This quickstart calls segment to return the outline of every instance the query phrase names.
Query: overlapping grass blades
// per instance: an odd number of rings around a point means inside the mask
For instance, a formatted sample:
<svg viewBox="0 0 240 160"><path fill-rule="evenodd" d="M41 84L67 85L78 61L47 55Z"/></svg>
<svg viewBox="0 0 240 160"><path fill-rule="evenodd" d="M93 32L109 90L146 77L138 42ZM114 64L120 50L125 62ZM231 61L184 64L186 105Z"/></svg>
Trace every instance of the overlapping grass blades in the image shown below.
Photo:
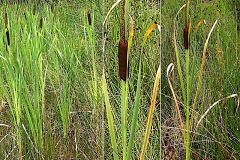
<svg viewBox="0 0 240 160"><path fill-rule="evenodd" d="M19 17L15 17L14 14L10 14L11 19L9 19L9 29L12 32L9 37L16 37L15 41L12 41L11 46L9 43L7 47L7 52L4 52L5 61L1 61L1 65L5 69L1 71L2 75L2 80L1 85L4 85L4 94L10 107L14 124L15 129L17 134L19 155L19 159L22 159L22 155L24 139L24 135L26 134L33 147L35 152L37 153L39 157L42 157L42 153L44 144L43 135L43 119L45 114L44 110L45 98L44 96L46 75L44 74L42 60L42 56L41 52L42 48L42 38L39 32L38 24L39 18L38 16L32 16L28 15L28 19L32 21L32 24L27 24L23 26L19 21L25 21ZM27 27L31 28L32 33L24 32L19 33L18 31ZM21 34L21 42L26 45L17 45L19 34ZM27 118L22 118L24 114ZM30 61L32 63L27 63ZM16 18L17 20L13 19Z"/></svg>

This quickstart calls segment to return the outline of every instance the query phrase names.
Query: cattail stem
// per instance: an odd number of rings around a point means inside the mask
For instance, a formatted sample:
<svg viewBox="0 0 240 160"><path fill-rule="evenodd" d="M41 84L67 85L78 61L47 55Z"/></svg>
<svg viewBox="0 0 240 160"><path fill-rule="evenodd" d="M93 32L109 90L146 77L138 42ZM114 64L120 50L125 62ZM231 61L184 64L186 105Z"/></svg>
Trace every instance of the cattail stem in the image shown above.
<svg viewBox="0 0 240 160"><path fill-rule="evenodd" d="M125 0L122 0L121 7L121 40L125 40Z"/></svg>

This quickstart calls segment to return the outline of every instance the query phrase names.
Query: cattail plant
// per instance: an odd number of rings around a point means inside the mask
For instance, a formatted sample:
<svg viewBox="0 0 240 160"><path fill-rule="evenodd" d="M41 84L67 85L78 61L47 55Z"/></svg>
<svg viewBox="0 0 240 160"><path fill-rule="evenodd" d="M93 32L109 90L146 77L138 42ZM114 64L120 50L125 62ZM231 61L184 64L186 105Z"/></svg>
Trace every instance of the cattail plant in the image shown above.
<svg viewBox="0 0 240 160"><path fill-rule="evenodd" d="M189 19L188 21L189 9L190 1L188 0L186 0L186 4L184 12L185 13L184 16L185 20L184 29L184 44L186 55L186 86L187 88L186 93L186 97L184 102L185 106L186 122L186 130L185 139L186 145L185 143L186 151L186 159L189 160L190 160L190 151L191 147L190 136L191 125L190 127L190 110L191 88L192 88L190 84L191 84L190 79L190 50L189 45L190 47L189 38Z"/></svg>
<svg viewBox="0 0 240 160"><path fill-rule="evenodd" d="M181 129L185 131L183 133L182 131L184 141L184 145L186 150L186 160L190 160L191 158L191 134L192 126L191 124L193 123L191 117L194 117L194 107L196 104L200 86L201 86L203 70L204 69L204 65L206 58L206 52L208 41L210 37L212 31L215 26L217 21L214 24L209 34L205 44L204 47L203 55L197 84L197 88L195 94L194 102L192 105L191 103L193 87L193 84L196 67L196 53L194 52L193 54L192 63L190 63L190 44L189 39L191 22L189 20L189 9L190 1L186 0L186 4L180 8L174 21L174 43L176 56L178 73L180 82L183 101L186 120L184 125L182 121L181 115L176 97L171 84L170 85L170 80L169 82L176 105L177 108L180 121ZM175 29L176 27L176 17L177 17L179 13L184 7L184 21L183 36L185 52L185 79L183 76L183 71L181 66L181 62L179 57L179 53L177 45ZM173 70L173 64L169 64L168 71Z"/></svg>

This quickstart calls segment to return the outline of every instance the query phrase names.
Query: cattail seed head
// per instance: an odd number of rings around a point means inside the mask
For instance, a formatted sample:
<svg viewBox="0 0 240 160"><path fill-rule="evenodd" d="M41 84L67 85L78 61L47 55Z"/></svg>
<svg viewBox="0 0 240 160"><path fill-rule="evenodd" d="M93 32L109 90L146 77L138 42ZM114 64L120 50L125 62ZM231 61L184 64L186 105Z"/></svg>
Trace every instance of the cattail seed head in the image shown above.
<svg viewBox="0 0 240 160"><path fill-rule="evenodd" d="M88 22L90 26L91 24L91 15L89 10L87 16L88 18Z"/></svg>
<svg viewBox="0 0 240 160"><path fill-rule="evenodd" d="M10 45L10 39L9 32L10 31L6 30L6 34L8 46Z"/></svg>
<svg viewBox="0 0 240 160"><path fill-rule="evenodd" d="M189 27L186 25L185 25L183 33L184 43L184 47L185 49L189 49L190 45L189 40Z"/></svg>
<svg viewBox="0 0 240 160"><path fill-rule="evenodd" d="M54 10L54 2L52 2L50 3L51 9L52 13Z"/></svg>
<svg viewBox="0 0 240 160"><path fill-rule="evenodd" d="M36 4L34 4L33 7L33 13L35 16L36 10Z"/></svg>
<svg viewBox="0 0 240 160"><path fill-rule="evenodd" d="M41 16L39 26L41 30L42 28L43 22L43 18Z"/></svg>
<svg viewBox="0 0 240 160"><path fill-rule="evenodd" d="M126 81L127 78L129 73L128 69L127 56L128 44L127 40L121 39L119 42L118 48L118 52L119 66L119 74L121 79L125 81Z"/></svg>
<svg viewBox="0 0 240 160"><path fill-rule="evenodd" d="M8 27L8 16L6 11L5 14L4 19L5 25L6 35L8 47L10 44L10 37Z"/></svg>
<svg viewBox="0 0 240 160"><path fill-rule="evenodd" d="M5 13L4 20L5 24L5 28L8 28L8 16L6 11Z"/></svg>

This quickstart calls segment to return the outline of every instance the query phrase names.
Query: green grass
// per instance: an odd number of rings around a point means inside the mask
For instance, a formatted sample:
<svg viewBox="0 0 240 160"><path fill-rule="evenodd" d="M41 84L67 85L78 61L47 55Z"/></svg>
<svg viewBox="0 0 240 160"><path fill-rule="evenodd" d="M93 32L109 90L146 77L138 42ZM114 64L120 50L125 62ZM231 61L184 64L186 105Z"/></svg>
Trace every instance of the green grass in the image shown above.
<svg viewBox="0 0 240 160"><path fill-rule="evenodd" d="M239 5L237 0L190 1L188 19L191 24L189 50L185 50L183 42L184 12L179 10L187 1L171 0L158 3L145 0L136 1L128 0L125 14L126 40L130 34L130 19L134 21L134 32L128 52L129 66L129 77L126 83L120 80L118 70L118 50L117 46L120 39L120 3L113 9L103 27L102 22L114 2L110 1L82 1L74 0L70 2L65 0L53 3L39 2L34 13L34 3L11 4L6 1L1 2L0 9L0 120L0 157L8 159L124 159L234 159L240 158L239 146L240 136L239 132L240 124L239 100L240 88L239 20ZM154 104L152 100L153 88L159 65L161 70L160 90L156 90L156 104L151 106L153 117L149 116L150 104ZM212 32L206 49L204 67L202 59L204 47L211 28L217 19L217 24ZM145 33L154 22L161 24L161 33L155 28L146 39ZM4 17L6 11L8 15L8 29L10 37L10 46L7 45L5 22ZM177 67L167 76L167 67L171 62ZM212 104L223 98L223 100L210 109L198 125L200 119ZM172 85L175 96L175 100L168 82L168 77ZM185 128L181 132L180 114ZM226 99L225 97L236 93L238 96ZM90 13L92 23L89 26L88 13ZM43 21L43 27L39 27L41 17ZM179 111L175 107L178 101ZM185 146L184 141L190 145ZM176 17L178 10L180 14Z"/></svg>

